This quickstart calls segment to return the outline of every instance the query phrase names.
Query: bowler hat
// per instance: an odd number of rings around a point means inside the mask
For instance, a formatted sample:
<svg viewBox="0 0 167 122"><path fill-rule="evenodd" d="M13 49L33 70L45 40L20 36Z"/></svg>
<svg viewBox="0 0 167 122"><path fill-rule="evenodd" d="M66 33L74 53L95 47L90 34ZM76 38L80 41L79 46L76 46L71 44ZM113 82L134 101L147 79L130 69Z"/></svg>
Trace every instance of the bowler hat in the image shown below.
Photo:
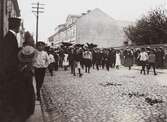
<svg viewBox="0 0 167 122"><path fill-rule="evenodd" d="M21 22L21 18L17 17L12 17L8 19L9 24L9 28L13 28L19 26L20 26Z"/></svg>
<svg viewBox="0 0 167 122"><path fill-rule="evenodd" d="M31 46L26 46L24 47L19 51L18 56L19 61L23 63L31 63L33 60L35 56L35 48L34 48Z"/></svg>

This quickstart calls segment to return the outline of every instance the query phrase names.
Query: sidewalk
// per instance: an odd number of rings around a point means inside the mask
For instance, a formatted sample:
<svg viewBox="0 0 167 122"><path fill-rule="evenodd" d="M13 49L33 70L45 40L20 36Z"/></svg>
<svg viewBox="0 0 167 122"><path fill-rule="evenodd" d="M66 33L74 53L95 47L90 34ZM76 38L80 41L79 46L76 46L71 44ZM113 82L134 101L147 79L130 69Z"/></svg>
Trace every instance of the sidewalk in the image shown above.
<svg viewBox="0 0 167 122"><path fill-rule="evenodd" d="M35 109L34 114L25 122L44 122L43 119L41 107L41 105L39 101L35 101ZM35 83L35 79L33 79L33 83L35 92L36 94L36 89L35 88L36 84Z"/></svg>
<svg viewBox="0 0 167 122"><path fill-rule="evenodd" d="M44 122L43 119L42 115L41 106L39 101L36 101L35 107L35 111L34 114L25 122Z"/></svg>

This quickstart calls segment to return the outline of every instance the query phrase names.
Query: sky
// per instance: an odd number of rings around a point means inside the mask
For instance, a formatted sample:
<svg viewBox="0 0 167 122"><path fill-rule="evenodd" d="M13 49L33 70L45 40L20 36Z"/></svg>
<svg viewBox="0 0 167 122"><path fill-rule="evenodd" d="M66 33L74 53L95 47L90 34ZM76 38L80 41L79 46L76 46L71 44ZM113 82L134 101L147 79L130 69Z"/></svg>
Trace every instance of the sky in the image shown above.
<svg viewBox="0 0 167 122"><path fill-rule="evenodd" d="M45 8L43 13L41 13L39 19L39 40L47 42L48 37L54 34L54 29L55 29L57 25L65 23L66 19L69 14L80 15L80 14L85 12L88 10L92 10L96 8L99 8L106 13L111 17L117 20L122 20L131 21L133 22L139 19L149 11L149 10L154 9L158 7L165 7L166 5L166 0L18 0L20 9L21 11L21 16L23 20L25 29L29 31L34 35L34 39L35 39L36 27L36 17L32 12L32 3L37 3L46 4L41 6Z"/></svg>

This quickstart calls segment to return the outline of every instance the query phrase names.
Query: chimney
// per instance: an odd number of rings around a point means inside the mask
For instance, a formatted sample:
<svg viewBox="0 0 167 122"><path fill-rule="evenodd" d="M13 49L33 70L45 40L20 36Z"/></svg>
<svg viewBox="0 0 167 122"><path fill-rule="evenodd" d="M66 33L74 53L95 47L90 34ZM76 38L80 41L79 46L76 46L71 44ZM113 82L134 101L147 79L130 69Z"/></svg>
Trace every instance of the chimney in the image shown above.
<svg viewBox="0 0 167 122"><path fill-rule="evenodd" d="M87 13L90 13L91 11L92 10L87 10Z"/></svg>

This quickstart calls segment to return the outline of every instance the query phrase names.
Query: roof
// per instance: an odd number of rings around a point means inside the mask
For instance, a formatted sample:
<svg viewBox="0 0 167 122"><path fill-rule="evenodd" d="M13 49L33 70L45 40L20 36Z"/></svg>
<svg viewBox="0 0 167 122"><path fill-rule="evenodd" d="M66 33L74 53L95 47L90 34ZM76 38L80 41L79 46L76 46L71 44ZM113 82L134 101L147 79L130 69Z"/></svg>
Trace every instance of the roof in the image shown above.
<svg viewBox="0 0 167 122"><path fill-rule="evenodd" d="M74 15L70 14L69 16L78 18L82 16L79 15Z"/></svg>
<svg viewBox="0 0 167 122"><path fill-rule="evenodd" d="M74 18L80 18L82 16L78 15L74 15L70 14L69 16L68 14L66 21L69 17Z"/></svg>

